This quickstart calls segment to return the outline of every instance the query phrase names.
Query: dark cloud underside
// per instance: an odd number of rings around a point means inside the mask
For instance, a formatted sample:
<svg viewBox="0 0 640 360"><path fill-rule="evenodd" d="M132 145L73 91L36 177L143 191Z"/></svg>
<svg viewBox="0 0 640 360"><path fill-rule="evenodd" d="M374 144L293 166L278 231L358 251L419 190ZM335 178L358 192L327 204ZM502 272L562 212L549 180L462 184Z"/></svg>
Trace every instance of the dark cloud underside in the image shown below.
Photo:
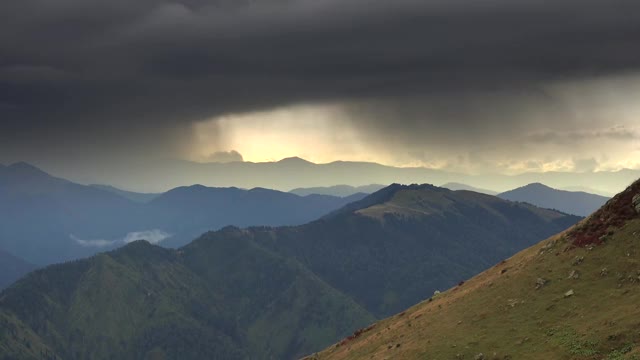
<svg viewBox="0 0 640 360"><path fill-rule="evenodd" d="M297 103L346 102L354 113L391 113L387 116L363 116L355 123L369 131L390 128L389 117L393 118L393 128L405 128L410 135L429 130L435 121L445 133L454 133L461 128L487 129L473 124L480 119L499 119L489 130L512 118L530 122L532 117L510 117L536 105L557 106L538 91L540 86L553 81L573 81L635 71L640 65L640 4L637 0L477 1L360 0L172 1L3 0L0 5L0 142L6 154L36 145L55 147L64 154L80 149L102 149L173 154L190 139L190 124L221 114L250 111ZM405 98L415 99L405 112L421 114L423 101L436 120L423 122L423 116L397 116L398 107L404 109ZM460 106L482 111L482 117L458 116ZM524 125L515 123L504 128L516 131ZM501 107L480 105L486 100Z"/></svg>

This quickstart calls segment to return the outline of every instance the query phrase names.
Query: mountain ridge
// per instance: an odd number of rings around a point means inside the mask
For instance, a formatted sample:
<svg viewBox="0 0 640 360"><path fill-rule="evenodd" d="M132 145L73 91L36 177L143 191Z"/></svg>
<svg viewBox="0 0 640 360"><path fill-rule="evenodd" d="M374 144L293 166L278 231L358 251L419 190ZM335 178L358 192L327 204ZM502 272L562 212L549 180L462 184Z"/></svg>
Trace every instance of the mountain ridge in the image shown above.
<svg viewBox="0 0 640 360"><path fill-rule="evenodd" d="M640 330L637 319L640 314L637 304L640 299L640 261L637 243L640 230L640 179L591 215L574 226L497 263L485 271L390 317L368 326L328 348L306 358L310 360L339 359L355 360L372 358L417 359L430 358L441 359L599 359L634 360L640 358Z"/></svg>
<svg viewBox="0 0 640 360"><path fill-rule="evenodd" d="M120 245L133 234L156 232L165 234L165 246L179 247L208 230L215 230L230 224L241 226L260 225L298 225L315 219L365 195L356 195L346 198L323 196L302 197L289 193L266 189L212 188L201 186L181 187L156 196L148 202L133 201L121 193L75 183L52 176L30 165L24 163L2 168L0 172L0 247L32 263L43 265L92 255L101 250L108 250Z"/></svg>
<svg viewBox="0 0 640 360"><path fill-rule="evenodd" d="M297 226L240 228L229 226L215 232L208 232L180 249L166 249L143 242L134 242L114 251L36 271L0 293L0 340L0 351L15 356L43 353L68 358L110 358L135 359L155 356L173 358L276 358L280 359L295 358L322 348L381 317L422 299L435 289L449 286L476 273L498 259L502 258L579 219L552 211L509 202L487 195L461 191L455 192L429 185L396 185L371 195L367 201L375 207L393 205L390 212L379 218L361 214L362 208ZM396 210L399 205L428 210L408 217ZM526 229L518 230L522 223L530 223Z"/></svg>
<svg viewBox="0 0 640 360"><path fill-rule="evenodd" d="M95 174L84 172L80 169L66 173L64 177L82 182L105 183L124 188L144 192L161 192L183 185L185 179L189 179L189 183L199 183L213 187L237 186L242 188L267 187L283 191L303 187L321 187L330 184L342 184L356 186L366 183L390 184L394 182L407 183L425 183L444 184L450 182L464 183L480 188L504 191L535 182L541 182L557 188L572 186L590 187L609 192L618 192L631 182L640 176L640 170L626 170L578 173L566 172L531 172L514 175L484 174L469 175L445 170L422 167L397 167L368 162L337 161L323 164L317 164L304 160L289 162L290 166L277 161L265 162L200 163L183 160L158 160L117 164L109 171L103 172L100 179ZM302 163L299 167L295 167L295 162ZM501 185L499 189L494 189L497 183Z"/></svg>

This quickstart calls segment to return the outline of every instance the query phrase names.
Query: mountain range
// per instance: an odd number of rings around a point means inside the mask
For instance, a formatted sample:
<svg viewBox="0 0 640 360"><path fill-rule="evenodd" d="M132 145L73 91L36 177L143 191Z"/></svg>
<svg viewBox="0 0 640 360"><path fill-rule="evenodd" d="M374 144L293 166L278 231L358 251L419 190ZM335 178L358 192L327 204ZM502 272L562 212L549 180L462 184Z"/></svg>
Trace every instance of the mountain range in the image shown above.
<svg viewBox="0 0 640 360"><path fill-rule="evenodd" d="M339 185L324 187L298 188L294 189L288 192L298 195L303 196L312 195L310 194L329 195L343 197L349 196L360 193L369 194L373 193L387 186L384 185L376 184L371 184L369 185L356 186L344 185Z"/></svg>
<svg viewBox="0 0 640 360"><path fill-rule="evenodd" d="M563 172L528 172L516 175L484 174L471 175L449 171L445 169L435 169L420 167L396 167L367 162L339 161L323 164L318 164L296 157L270 162L260 162L200 163L181 160L162 160L109 164L98 175L90 170L81 168L49 169L51 173L56 174L61 170L65 177L79 183L101 183L145 193L160 193L185 184L200 184L211 187L232 187L247 188L264 187L284 191L300 188L323 187L329 184L343 184L353 186L360 186L364 184L419 183L444 184L449 182L467 184L477 188L498 192L502 192L529 184L539 182L555 188L576 187L593 188L592 192L617 193L640 176L640 170L625 169L617 171Z"/></svg>
<svg viewBox="0 0 640 360"><path fill-rule="evenodd" d="M522 249L577 222L581 218L520 203L514 203L493 196L466 191L453 191L429 185L406 186L394 184L308 224L284 227L227 228L205 234L188 245L175 249L162 248L143 241L134 241L119 249L89 258L51 266L31 273L0 294L0 352L11 358L120 359L209 358L232 359L293 359L320 349L366 325L431 296L435 290L448 288Z"/></svg>
<svg viewBox="0 0 640 360"><path fill-rule="evenodd" d="M306 360L363 359L532 359L588 359L631 360L640 359L640 254L638 244L640 236L640 179L609 201L592 215L567 231L562 232L496 264L484 272L441 293L436 293L418 304L385 319L364 327L324 351L308 356Z"/></svg>
<svg viewBox="0 0 640 360"><path fill-rule="evenodd" d="M368 162L339 161L323 164L318 164L293 156L279 161L259 162L202 163L182 160L147 160L143 162L134 161L105 165L104 169L98 173L87 168L71 167L54 167L43 163L41 167L49 172L82 184L108 184L115 187L143 193L161 193L186 184L200 184L211 187L229 187L234 186L247 189L261 187L283 191L301 188L325 187L329 184L341 184L356 187L366 184L389 184L393 183L416 184L428 183L435 184L459 183L494 192L502 192L529 184L539 182L557 189L577 189L606 196L617 193L640 176L640 170L626 169L615 171L589 171L581 173L566 171L528 172L516 175L484 174L471 175L447 170L421 167L397 167Z"/></svg>
<svg viewBox="0 0 640 360"><path fill-rule="evenodd" d="M315 195L301 197L293 194L266 189L210 188L198 185L177 188L144 201L137 201L112 189L106 190L102 187L80 185L66 180L54 177L26 163L17 163L0 169L0 248L5 250L33 264L43 265L85 257L107 249L112 249L137 239L146 239L152 242L161 242L166 246L181 246L208 230L216 230L228 225L244 226L257 225L297 225L309 222L364 196L360 194L345 198Z"/></svg>
<svg viewBox="0 0 640 360"><path fill-rule="evenodd" d="M540 207L559 210L564 212L581 216L586 216L591 214L607 202L610 198L602 196L579 191L567 191L554 189L539 183L535 183L496 195L504 199L512 201L526 202Z"/></svg>

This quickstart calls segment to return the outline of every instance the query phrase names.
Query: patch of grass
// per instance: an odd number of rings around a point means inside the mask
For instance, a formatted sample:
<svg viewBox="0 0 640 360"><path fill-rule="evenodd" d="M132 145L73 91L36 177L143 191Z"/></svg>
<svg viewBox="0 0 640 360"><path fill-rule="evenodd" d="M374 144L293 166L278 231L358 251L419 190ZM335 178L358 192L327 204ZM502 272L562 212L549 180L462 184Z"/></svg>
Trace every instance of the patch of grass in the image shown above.
<svg viewBox="0 0 640 360"><path fill-rule="evenodd" d="M631 352L633 348L633 344L629 344L619 349L614 350L610 353L608 354L607 359L608 360L625 360L626 356L625 355ZM637 358L639 356L635 355L633 357Z"/></svg>
<svg viewBox="0 0 640 360"><path fill-rule="evenodd" d="M573 329L568 328L556 329L550 329L546 334L551 337L553 342L565 348L570 354L578 356L593 356L598 354L598 342L591 340L586 340Z"/></svg>

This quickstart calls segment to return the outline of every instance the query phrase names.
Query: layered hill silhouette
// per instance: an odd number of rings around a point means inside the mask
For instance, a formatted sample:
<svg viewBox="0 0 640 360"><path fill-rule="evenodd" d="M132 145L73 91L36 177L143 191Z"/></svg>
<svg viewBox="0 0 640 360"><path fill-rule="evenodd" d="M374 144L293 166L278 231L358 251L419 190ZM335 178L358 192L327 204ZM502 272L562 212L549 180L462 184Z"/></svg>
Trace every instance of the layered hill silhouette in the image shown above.
<svg viewBox="0 0 640 360"><path fill-rule="evenodd" d="M324 187L297 188L290 191L290 193L302 196L311 195L311 194L328 195L343 197L350 196L362 193L365 194L371 194L387 186L378 184L372 184L368 185L357 186L343 185L339 185Z"/></svg>
<svg viewBox="0 0 640 360"><path fill-rule="evenodd" d="M0 250L0 290L15 282L15 281L36 268L35 266L25 261L14 256L6 251Z"/></svg>
<svg viewBox="0 0 640 360"><path fill-rule="evenodd" d="M610 198L581 191L572 191L558 190L539 183L534 183L513 190L502 193L496 196L507 200L525 202L544 208L556 209L564 212L581 216L586 216L592 213L606 203Z"/></svg>
<svg viewBox="0 0 640 360"><path fill-rule="evenodd" d="M232 227L208 233L180 249L168 249L137 241L114 251L32 272L0 294L0 352L10 357L120 359L165 358L195 359L210 358L239 359L292 359L318 350L364 326L428 297L436 289L445 289L526 247L573 224L581 218L524 204L514 203L491 196L465 191L453 191L428 185L393 185L311 223L292 227L255 227L244 229Z"/></svg>
<svg viewBox="0 0 640 360"><path fill-rule="evenodd" d="M583 359L640 359L640 306L640 180L621 192L592 215L567 231L562 232L527 249L443 293L434 295L416 305L389 318L367 326L322 352L312 355L306 359Z"/></svg>
<svg viewBox="0 0 640 360"><path fill-rule="evenodd" d="M300 188L324 187L335 184L358 186L365 184L422 183L443 184L452 182L466 184L482 189L504 191L537 182L543 183L555 188L574 187L587 187L610 193L617 193L640 176L640 170L626 169L615 171L604 171L579 173L565 172L533 172L516 175L485 174L471 175L439 169L420 167L397 167L368 162L346 161L336 161L329 163L315 163L293 156L279 161L264 162L201 163L179 160L149 160L142 163L122 163L110 165L107 171L101 171L97 176L95 172L81 169L68 170L65 176L69 178L102 183L139 191L160 193L185 184L185 178L192 184L200 184L211 187L229 187L234 186L242 188L264 187L285 191Z"/></svg>
<svg viewBox="0 0 640 360"><path fill-rule="evenodd" d="M141 203L147 203L161 195L161 193L141 193L123 190L109 185L93 184L90 186L98 189L108 191L130 200Z"/></svg>
<svg viewBox="0 0 640 360"><path fill-rule="evenodd" d="M343 198L328 196L299 196L288 193L265 189L209 188L201 186L181 187L142 201L130 199L134 194L124 194L111 188L105 191L104 187L85 186L51 176L37 168L25 163L17 163L0 169L0 247L34 264L43 265L90 256L97 252L115 248L138 239L161 241L164 246L182 246L206 231L216 230L228 225L244 226L257 225L299 225L316 219L355 200L362 198L364 194Z"/></svg>
<svg viewBox="0 0 640 360"><path fill-rule="evenodd" d="M499 193L498 192L486 189L477 188L466 184L460 183L459 183L452 182L441 185L441 187L446 188L452 190L464 190L477 192L492 195L496 195Z"/></svg>

